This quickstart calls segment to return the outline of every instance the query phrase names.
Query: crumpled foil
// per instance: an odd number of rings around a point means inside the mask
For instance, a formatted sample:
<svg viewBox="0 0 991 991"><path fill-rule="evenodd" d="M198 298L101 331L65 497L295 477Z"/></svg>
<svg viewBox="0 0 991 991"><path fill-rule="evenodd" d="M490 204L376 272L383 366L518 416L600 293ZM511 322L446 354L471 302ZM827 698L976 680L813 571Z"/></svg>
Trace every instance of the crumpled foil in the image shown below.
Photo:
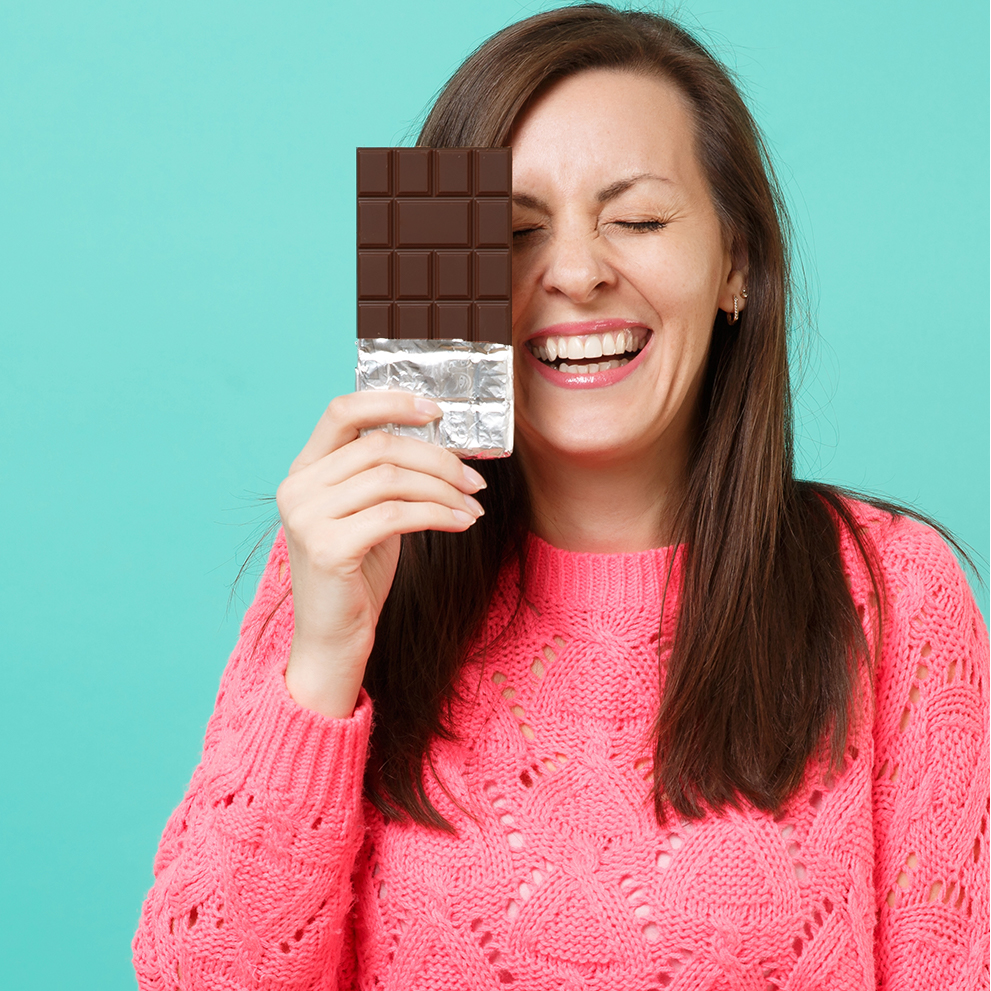
<svg viewBox="0 0 991 991"><path fill-rule="evenodd" d="M503 344L468 342L460 340L422 340L358 339L358 358L356 372L356 390L404 390L435 400L444 413L442 417L422 427L388 424L379 428L396 435L414 437L444 447L465 458L494 458L507 456L512 453L514 432L513 347Z"/></svg>

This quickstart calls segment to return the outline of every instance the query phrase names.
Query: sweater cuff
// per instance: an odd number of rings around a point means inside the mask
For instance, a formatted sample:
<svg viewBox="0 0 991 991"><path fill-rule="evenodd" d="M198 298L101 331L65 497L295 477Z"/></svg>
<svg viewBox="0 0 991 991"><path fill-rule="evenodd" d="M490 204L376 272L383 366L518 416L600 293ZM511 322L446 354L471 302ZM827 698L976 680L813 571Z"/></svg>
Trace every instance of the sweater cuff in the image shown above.
<svg viewBox="0 0 991 991"><path fill-rule="evenodd" d="M353 713L349 718L329 718L300 705L288 694L282 670L276 669L257 688L241 711L236 735L239 765L245 769L245 783L265 794L279 796L285 808L318 812L356 808L360 801L372 718L372 701L362 686Z"/></svg>

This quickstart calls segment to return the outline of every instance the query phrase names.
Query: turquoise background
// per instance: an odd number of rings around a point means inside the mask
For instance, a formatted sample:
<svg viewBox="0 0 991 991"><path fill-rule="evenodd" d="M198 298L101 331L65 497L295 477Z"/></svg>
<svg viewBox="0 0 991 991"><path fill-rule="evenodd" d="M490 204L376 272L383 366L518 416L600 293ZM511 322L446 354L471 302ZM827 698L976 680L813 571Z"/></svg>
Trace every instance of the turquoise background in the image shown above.
<svg viewBox="0 0 991 991"><path fill-rule="evenodd" d="M303 2L38 2L0 7L0 401L4 521L2 610L3 744L0 947L5 988L107 990L134 988L129 949L161 828L194 767L220 675L259 571L253 570L227 604L236 571L273 508L256 497L273 493L330 397L351 388L354 308L353 148L404 143L450 72L490 32L551 4L452 0L350 4ZM805 339L799 430L805 472L915 503L988 558L988 10L985 0L946 3L764 0L702 0L680 6L680 17L738 71L773 149L798 229L814 334Z"/></svg>

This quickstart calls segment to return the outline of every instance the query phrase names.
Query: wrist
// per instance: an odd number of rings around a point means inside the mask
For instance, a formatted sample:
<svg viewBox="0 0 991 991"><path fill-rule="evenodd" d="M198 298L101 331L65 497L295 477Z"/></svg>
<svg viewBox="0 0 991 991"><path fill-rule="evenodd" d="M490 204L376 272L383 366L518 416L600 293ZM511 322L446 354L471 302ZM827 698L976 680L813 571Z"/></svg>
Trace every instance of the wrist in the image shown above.
<svg viewBox="0 0 991 991"><path fill-rule="evenodd" d="M286 688L292 698L300 705L330 718L349 718L353 713L362 684L366 658L362 658L360 663L341 663L342 659L332 657L329 650L298 643L294 638L285 675Z"/></svg>

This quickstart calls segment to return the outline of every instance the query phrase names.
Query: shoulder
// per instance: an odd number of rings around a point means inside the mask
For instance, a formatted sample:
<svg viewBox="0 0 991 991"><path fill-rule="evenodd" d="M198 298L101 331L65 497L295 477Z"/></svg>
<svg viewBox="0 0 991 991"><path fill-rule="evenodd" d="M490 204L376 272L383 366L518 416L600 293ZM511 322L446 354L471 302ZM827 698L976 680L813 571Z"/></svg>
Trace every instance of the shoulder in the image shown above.
<svg viewBox="0 0 991 991"><path fill-rule="evenodd" d="M857 541L858 536L865 552L875 565L875 577L883 583L886 602L890 609L900 614L937 609L951 618L962 619L964 613L976 612L978 622L980 617L967 579L953 549L935 529L910 516L896 515L862 501L844 498L843 502L855 523L856 534L841 524L840 551L854 598L859 606L872 602L873 586Z"/></svg>
<svg viewBox="0 0 991 991"><path fill-rule="evenodd" d="M850 501L846 505L876 550L876 575L882 588L880 649L874 661L869 704L872 720L865 730L873 749L870 785L874 839L874 877L878 913L875 940L879 972L890 977L919 956L930 970L937 955L950 987L972 987L961 971L980 965L981 930L987 927L987 855L989 667L988 633L966 577L951 547L935 529L918 520ZM876 615L872 584L864 583L862 566L850 566L852 594L859 608L866 603L864 626L870 640ZM921 931L938 934L922 947L917 937ZM850 535L844 537L845 556L852 553Z"/></svg>
<svg viewBox="0 0 991 991"><path fill-rule="evenodd" d="M939 697L951 693L960 705L961 695L972 696L964 706L979 723L987 704L988 632L964 572L953 550L936 530L912 517L894 515L863 502L844 500L871 552L875 555L876 575L882 594L881 651L875 662L874 678L878 718L900 736L922 703L928 701L931 710ZM874 586L858 552L854 536L846 531L841 538L841 548L854 601L863 616L868 637L877 614Z"/></svg>

